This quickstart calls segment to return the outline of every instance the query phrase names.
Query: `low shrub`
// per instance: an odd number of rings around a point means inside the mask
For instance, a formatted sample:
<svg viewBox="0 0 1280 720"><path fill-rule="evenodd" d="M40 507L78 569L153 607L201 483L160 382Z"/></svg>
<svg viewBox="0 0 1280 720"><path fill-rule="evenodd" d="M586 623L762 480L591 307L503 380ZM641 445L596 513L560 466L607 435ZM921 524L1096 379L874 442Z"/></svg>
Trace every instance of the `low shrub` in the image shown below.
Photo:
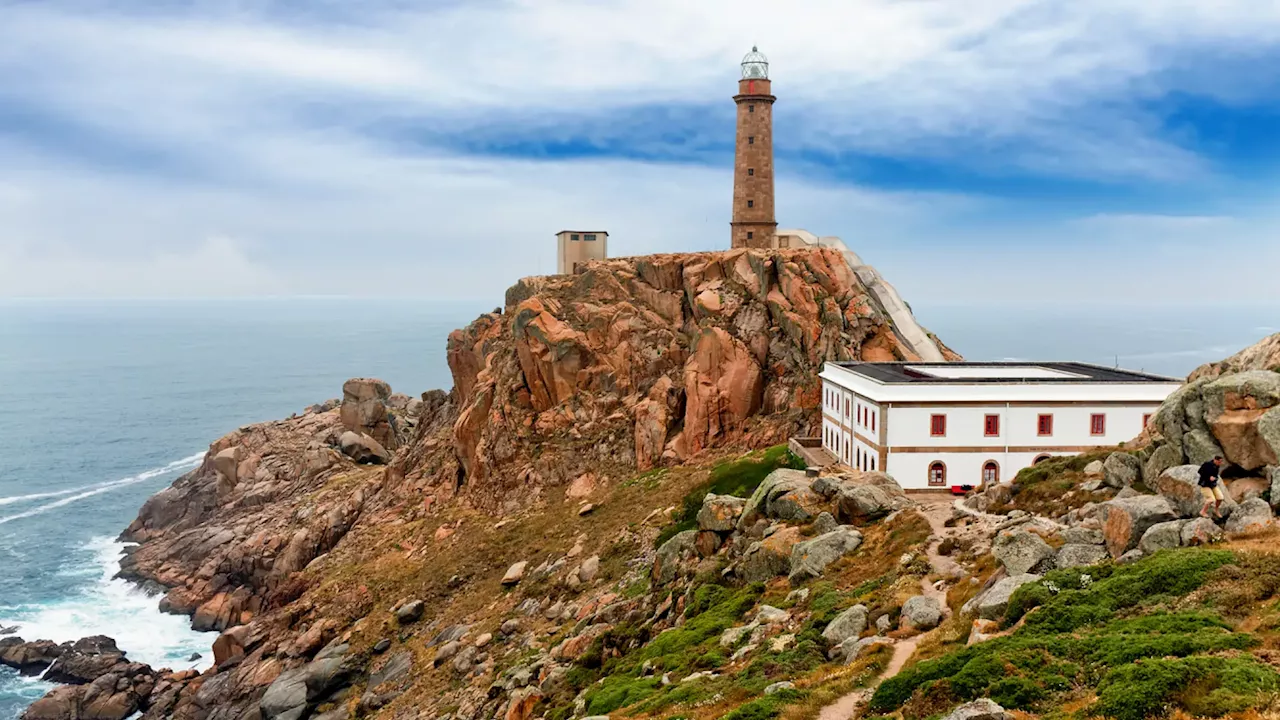
<svg viewBox="0 0 1280 720"><path fill-rule="evenodd" d="M956 703L987 696L1008 709L1033 711L1050 707L1067 694L1096 685L1098 700L1091 712L1120 720L1157 716L1175 705L1198 715L1220 714L1254 706L1262 694L1274 690L1280 681L1276 671L1246 656L1222 656L1254 647L1260 642L1253 634L1235 632L1214 609L1197 606L1170 612L1161 603L1187 608L1184 597L1200 589L1208 579L1228 577L1235 558L1230 552L1190 549L1161 553L1134 564L1055 572L1015 593L1005 620L1011 624L1026 616L1023 625L1009 635L953 651L938 658L921 662L882 683L870 700L870 711L883 713L902 708L905 717L921 717L942 711ZM1258 581L1257 587L1269 587L1271 581ZM1255 563L1259 572L1272 566Z"/></svg>

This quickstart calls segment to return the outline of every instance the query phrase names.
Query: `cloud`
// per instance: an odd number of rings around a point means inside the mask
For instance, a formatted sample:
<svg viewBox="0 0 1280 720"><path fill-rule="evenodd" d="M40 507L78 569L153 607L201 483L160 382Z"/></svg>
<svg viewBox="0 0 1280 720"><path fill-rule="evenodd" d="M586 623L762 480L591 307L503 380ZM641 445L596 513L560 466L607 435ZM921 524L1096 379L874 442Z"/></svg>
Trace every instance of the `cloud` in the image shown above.
<svg viewBox="0 0 1280 720"><path fill-rule="evenodd" d="M1123 0L813 1L787 5L761 0L366 2L356 11L339 3L92 3L57 1L5 5L0 47L0 294L325 294L495 297L516 278L553 269L552 233L567 226L608 229L614 254L721 248L728 244L730 104L739 56L754 42L771 55L778 84L779 222L843 237L914 300L1058 301L1077 297L1155 300L1177 295L1207 271L1239 273L1231 291L1255 300L1278 299L1259 270L1274 259L1275 222L1260 192L1221 182L1234 169L1168 131L1153 102L1185 90L1239 105L1269 100L1268 73L1236 73L1216 86L1214 68L1247 66L1276 47L1280 5L1233 0L1212 3ZM1162 202L1160 192L1195 196L1196 203Z"/></svg>
<svg viewBox="0 0 1280 720"><path fill-rule="evenodd" d="M37 249L16 245L0 247L0 285L7 295L22 297L50 297L71 298L94 297L143 298L164 297L216 297L289 294L289 287L273 271L253 261L239 243L229 238L216 236L203 239L193 247L174 252L156 252L137 257L116 257L64 247Z"/></svg>

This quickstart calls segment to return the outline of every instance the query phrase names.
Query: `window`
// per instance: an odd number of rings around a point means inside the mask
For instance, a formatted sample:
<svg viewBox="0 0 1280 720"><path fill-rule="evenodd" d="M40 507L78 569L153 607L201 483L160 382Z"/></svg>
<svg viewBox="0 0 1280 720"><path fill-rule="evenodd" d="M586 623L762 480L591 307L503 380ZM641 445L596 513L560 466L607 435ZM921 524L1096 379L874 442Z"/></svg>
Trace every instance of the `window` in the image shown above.
<svg viewBox="0 0 1280 720"><path fill-rule="evenodd" d="M1047 454L1042 454L1033 459L1033 465L1037 465L1051 458L1051 455Z"/></svg>
<svg viewBox="0 0 1280 720"><path fill-rule="evenodd" d="M984 464L982 471L982 484L988 486L994 485L999 483L999 465L994 461L989 461Z"/></svg>
<svg viewBox="0 0 1280 720"><path fill-rule="evenodd" d="M1038 417L1038 436L1051 436L1053 433L1053 414L1040 414Z"/></svg>
<svg viewBox="0 0 1280 720"><path fill-rule="evenodd" d="M872 412L870 420L870 429L874 432L876 429L876 414Z"/></svg>
<svg viewBox="0 0 1280 720"><path fill-rule="evenodd" d="M597 238L595 234L585 234L584 236L584 240L587 241L596 241Z"/></svg>
<svg viewBox="0 0 1280 720"><path fill-rule="evenodd" d="M754 168L748 168L748 173L747 171L748 176L754 176Z"/></svg>
<svg viewBox="0 0 1280 720"><path fill-rule="evenodd" d="M753 104L748 104L748 112L750 113L754 113L755 109L755 105Z"/></svg>
<svg viewBox="0 0 1280 720"><path fill-rule="evenodd" d="M849 399L846 396L844 405L845 413L844 413L846 418L850 417L851 412Z"/></svg>
<svg viewBox="0 0 1280 720"><path fill-rule="evenodd" d="M856 461L859 466L861 466L862 460L862 452L861 447L858 447L856 451Z"/></svg>
<svg viewBox="0 0 1280 720"><path fill-rule="evenodd" d="M858 416L857 420L859 425L864 425L864 409L860 404L858 407Z"/></svg>
<svg viewBox="0 0 1280 720"><path fill-rule="evenodd" d="M873 456L871 459L871 470L874 471L877 469L877 462L875 457Z"/></svg>
<svg viewBox="0 0 1280 720"><path fill-rule="evenodd" d="M1090 431L1092 436L1101 436L1106 434L1106 418L1105 414L1092 414L1090 421Z"/></svg>
<svg viewBox="0 0 1280 720"><path fill-rule="evenodd" d="M580 235L578 234L571 234L571 241L579 241L580 239Z"/></svg>
<svg viewBox="0 0 1280 720"><path fill-rule="evenodd" d="M754 206L754 201L752 200L748 200L747 203L747 207L749 208L753 208Z"/></svg>
<svg viewBox="0 0 1280 720"><path fill-rule="evenodd" d="M753 239L753 232L749 231L747 233L747 238L748 240Z"/></svg>
<svg viewBox="0 0 1280 720"><path fill-rule="evenodd" d="M931 436L936 437L941 437L946 435L946 416L942 414L935 414L931 416L930 431Z"/></svg>
<svg viewBox="0 0 1280 720"><path fill-rule="evenodd" d="M1144 429L1149 426L1153 414L1143 414L1143 427Z"/></svg>
<svg viewBox="0 0 1280 720"><path fill-rule="evenodd" d="M995 414L986 414L984 421L984 435L987 437L997 437L1000 433L1000 416Z"/></svg>
<svg viewBox="0 0 1280 720"><path fill-rule="evenodd" d="M933 463L929 466L928 477L928 485L932 487L941 487L946 485L946 467L942 462L938 461Z"/></svg>
<svg viewBox="0 0 1280 720"><path fill-rule="evenodd" d="M754 140L755 140L754 136L749 136L748 140L748 144L754 144Z"/></svg>

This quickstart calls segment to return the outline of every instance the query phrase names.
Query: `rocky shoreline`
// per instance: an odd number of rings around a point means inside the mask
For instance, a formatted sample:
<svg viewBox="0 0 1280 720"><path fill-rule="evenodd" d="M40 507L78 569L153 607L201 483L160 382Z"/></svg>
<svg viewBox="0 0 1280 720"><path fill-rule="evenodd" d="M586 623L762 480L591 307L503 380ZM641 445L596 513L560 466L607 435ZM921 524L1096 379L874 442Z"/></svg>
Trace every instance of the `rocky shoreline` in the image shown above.
<svg viewBox="0 0 1280 720"><path fill-rule="evenodd" d="M355 717L466 720L596 717L671 695L725 717L752 703L763 716L811 693L799 675L835 662L866 684L896 677L925 638L957 635L975 645L1017 630L1000 623L1051 573L1089 566L1120 567L1180 548L1273 529L1270 485L1234 505L1221 526L1186 517L1194 499L1185 465L1217 447L1242 471L1268 478L1279 443L1269 429L1280 407L1280 374L1253 365L1280 360L1260 352L1205 373L1161 408L1150 434L1125 447L1057 461L973 496L963 506L914 499L881 473L799 471L781 442L819 427L817 370L829 359L911 359L838 253L808 250L685 254L593 262L579 275L524 280L508 293L506 306L451 335L448 355L455 388L409 399L375 378L345 382L341 399L315 405L288 419L242 427L213 443L200 466L148 500L120 538L131 543L119 575L158 593L161 610L191 616L193 628L218 632L208 671L176 673L130 662L108 637L61 645L0 635L0 663L65 683L27 710L26 720L121 720L140 711L144 720L347 720ZM865 693L841 703L892 706Z"/></svg>

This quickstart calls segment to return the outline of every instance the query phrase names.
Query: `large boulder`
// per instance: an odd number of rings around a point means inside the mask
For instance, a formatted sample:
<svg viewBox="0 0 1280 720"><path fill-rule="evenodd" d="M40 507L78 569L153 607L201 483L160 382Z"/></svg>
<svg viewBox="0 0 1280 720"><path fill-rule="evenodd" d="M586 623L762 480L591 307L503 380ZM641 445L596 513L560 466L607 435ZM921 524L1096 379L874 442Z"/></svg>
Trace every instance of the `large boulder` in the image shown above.
<svg viewBox="0 0 1280 720"><path fill-rule="evenodd" d="M720 495L709 493L705 498L697 516L698 528L704 531L723 532L729 532L733 530L746 505L746 499L728 495Z"/></svg>
<svg viewBox="0 0 1280 720"><path fill-rule="evenodd" d="M791 570L791 560L794 547L800 540L799 528L792 527L784 527L761 541L752 543L745 552L737 571L739 577L746 583L765 582L775 577L789 574Z"/></svg>
<svg viewBox="0 0 1280 720"><path fill-rule="evenodd" d="M1009 720L1012 716L1004 710L1001 706L989 699L983 698L960 706L941 720Z"/></svg>
<svg viewBox="0 0 1280 720"><path fill-rule="evenodd" d="M780 468L772 472L764 479L745 503L736 528L744 531L761 519L767 517L770 501L774 498L796 491L810 488L811 482L804 471L786 468Z"/></svg>
<svg viewBox="0 0 1280 720"><path fill-rule="evenodd" d="M1042 573L1053 568L1056 552L1041 536L1023 529L1002 532L996 538L992 547L992 552L997 561L1001 563L1009 575L1018 575L1030 573Z"/></svg>
<svg viewBox="0 0 1280 720"><path fill-rule="evenodd" d="M1179 437L1179 444L1167 444L1158 446L1147 459L1143 467L1143 478L1149 482L1154 478L1158 478L1169 469L1186 463Z"/></svg>
<svg viewBox="0 0 1280 720"><path fill-rule="evenodd" d="M370 436L349 430L342 433L339 439L339 446L342 452L356 462L362 464L385 464L391 459L391 455L382 444Z"/></svg>
<svg viewBox="0 0 1280 720"><path fill-rule="evenodd" d="M1198 516L1205 502L1199 486L1199 465L1181 465L1167 470L1155 480L1155 488L1168 502L1176 514L1185 518ZM1236 503L1229 495L1224 492L1223 511L1225 516Z"/></svg>
<svg viewBox="0 0 1280 720"><path fill-rule="evenodd" d="M866 477L870 481L864 484L842 486L836 496L836 518L843 523L868 522L881 518L891 513L908 507L911 503L900 486L888 476L881 473L867 473Z"/></svg>
<svg viewBox="0 0 1280 720"><path fill-rule="evenodd" d="M1187 520L1175 520L1170 522L1159 523L1147 529L1140 540L1138 547L1146 554L1152 554L1161 550L1176 548L1182 546L1182 531L1186 524Z"/></svg>
<svg viewBox="0 0 1280 720"><path fill-rule="evenodd" d="M1207 518L1197 518L1188 521L1181 527L1181 545L1186 546L1198 546L1207 545L1219 541L1223 535L1222 529L1213 521Z"/></svg>
<svg viewBox="0 0 1280 720"><path fill-rule="evenodd" d="M340 412L340 418L344 429L370 436L382 446L393 451L399 446L393 419L389 407L392 395L390 386L382 380L367 378L353 378L343 384L343 396Z"/></svg>
<svg viewBox="0 0 1280 720"><path fill-rule="evenodd" d="M822 634L825 639L833 645L840 645L850 638L858 638L867 627L869 609L865 606L860 604L851 607L839 614L827 625Z"/></svg>
<svg viewBox="0 0 1280 720"><path fill-rule="evenodd" d="M858 530L850 526L840 526L835 530L810 540L797 543L793 546L790 563L790 581L794 584L800 584L807 580L821 576L826 567L842 557L853 552L862 544L863 536Z"/></svg>
<svg viewBox="0 0 1280 720"><path fill-rule="evenodd" d="M1203 386L1204 413L1214 436L1230 463L1249 471L1254 471L1280 462L1280 406L1280 373L1257 370L1226 376Z"/></svg>
<svg viewBox="0 0 1280 720"><path fill-rule="evenodd" d="M823 499L819 494L812 490L807 483L788 489L784 492L772 495L769 499L766 506L766 514L771 518L788 522L801 523L808 522L822 512L825 504Z"/></svg>
<svg viewBox="0 0 1280 720"><path fill-rule="evenodd" d="M1002 578L991 587L977 596L963 607L965 612L975 612L981 618L987 620L998 620L1003 618L1010 599L1014 592L1022 585L1040 580L1042 576L1033 574L1022 574Z"/></svg>
<svg viewBox="0 0 1280 720"><path fill-rule="evenodd" d="M1183 435L1183 451L1188 463L1198 466L1224 453L1209 429L1195 429Z"/></svg>
<svg viewBox="0 0 1280 720"><path fill-rule="evenodd" d="M1111 487L1118 489L1131 486L1141 478L1142 468L1142 461L1136 456L1126 452L1112 452L1103 463L1103 472L1104 482Z"/></svg>
<svg viewBox="0 0 1280 720"><path fill-rule="evenodd" d="M901 620L904 627L920 630L929 630L938 626L943 618L943 611L941 606L935 598L919 595L908 599L903 605L901 611Z"/></svg>
<svg viewBox="0 0 1280 720"><path fill-rule="evenodd" d="M1095 565L1110 557L1105 547L1099 544L1069 543L1058 550L1055 563L1058 569L1066 569L1077 567Z"/></svg>
<svg viewBox="0 0 1280 720"><path fill-rule="evenodd" d="M1239 504L1231 513L1225 525L1225 532L1232 534L1240 534L1261 531L1272 527L1276 524L1270 505L1265 501L1259 498L1254 498Z"/></svg>
<svg viewBox="0 0 1280 720"><path fill-rule="evenodd" d="M679 573L680 568L684 563L697 555L697 531L689 530L677 534L665 542L657 551L652 570L652 579L659 584L666 584L675 579Z"/></svg>
<svg viewBox="0 0 1280 720"><path fill-rule="evenodd" d="M1112 500L1101 504L1101 518L1108 551L1116 558L1137 547L1143 535L1153 525L1178 519L1169 503L1164 497L1142 495L1140 496Z"/></svg>

